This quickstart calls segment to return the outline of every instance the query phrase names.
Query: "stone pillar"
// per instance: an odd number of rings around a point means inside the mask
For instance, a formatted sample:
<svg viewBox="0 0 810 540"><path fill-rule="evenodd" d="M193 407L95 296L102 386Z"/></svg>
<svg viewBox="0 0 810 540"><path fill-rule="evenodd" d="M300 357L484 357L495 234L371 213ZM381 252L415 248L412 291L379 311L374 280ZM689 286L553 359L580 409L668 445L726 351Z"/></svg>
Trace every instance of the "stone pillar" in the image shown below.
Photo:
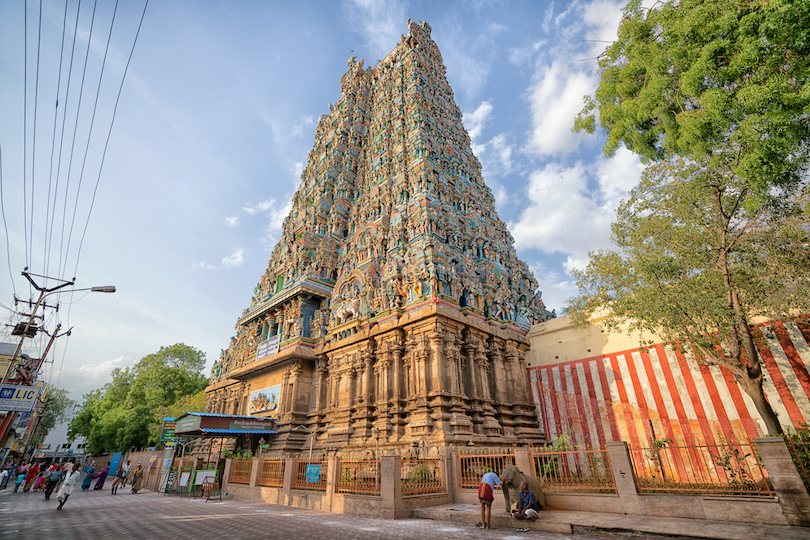
<svg viewBox="0 0 810 540"><path fill-rule="evenodd" d="M284 474L282 493L282 499L286 505L290 505L292 502L292 496L293 482L295 475L295 458L290 457L285 459Z"/></svg>
<svg viewBox="0 0 810 540"><path fill-rule="evenodd" d="M623 441L616 442L607 442L606 446L609 457L617 493L622 504L622 509L625 513L632 514L640 514L640 508L635 480L634 473L627 443Z"/></svg>
<svg viewBox="0 0 810 540"><path fill-rule="evenodd" d="M514 449L515 451L515 464L519 470L528 476L533 476L533 469L532 460L529 448L525 447L519 447Z"/></svg>
<svg viewBox="0 0 810 540"><path fill-rule="evenodd" d="M777 495L788 523L795 526L810 527L810 496L793 461L789 450L784 440L779 437L753 439L773 487Z"/></svg>
<svg viewBox="0 0 810 540"><path fill-rule="evenodd" d="M339 471L339 459L335 456L331 456L327 458L327 474L326 489L325 493L323 510L327 511L331 511L335 493L337 490L339 478L338 479Z"/></svg>
<svg viewBox="0 0 810 540"><path fill-rule="evenodd" d="M233 459L231 458L225 458L225 465L223 473L222 483L221 486L221 490L225 490L230 482L230 476Z"/></svg>
<svg viewBox="0 0 810 540"><path fill-rule="evenodd" d="M431 364L431 370L432 392L438 392L447 391L445 383L446 379L445 374L445 366L443 346L443 338L440 327L438 325L431 337L430 341L433 360Z"/></svg>
<svg viewBox="0 0 810 540"><path fill-rule="evenodd" d="M380 459L380 518L385 519L395 519L409 517L409 512L405 512L403 505L401 483L401 469L402 465L400 456L385 456Z"/></svg>
<svg viewBox="0 0 810 540"><path fill-rule="evenodd" d="M255 488L257 480L259 475L260 467L260 459L255 456L252 460L251 475L250 473L249 488ZM250 492L253 493L253 491Z"/></svg>

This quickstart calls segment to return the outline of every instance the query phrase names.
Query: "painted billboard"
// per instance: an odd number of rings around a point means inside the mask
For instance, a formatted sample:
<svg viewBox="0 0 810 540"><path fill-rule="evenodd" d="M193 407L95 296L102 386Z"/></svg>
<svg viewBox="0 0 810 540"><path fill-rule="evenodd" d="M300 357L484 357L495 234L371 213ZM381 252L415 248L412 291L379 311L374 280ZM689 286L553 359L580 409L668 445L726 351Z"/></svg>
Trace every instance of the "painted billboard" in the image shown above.
<svg viewBox="0 0 810 540"><path fill-rule="evenodd" d="M251 392L249 401L248 414L255 414L274 411L278 408L281 384Z"/></svg>

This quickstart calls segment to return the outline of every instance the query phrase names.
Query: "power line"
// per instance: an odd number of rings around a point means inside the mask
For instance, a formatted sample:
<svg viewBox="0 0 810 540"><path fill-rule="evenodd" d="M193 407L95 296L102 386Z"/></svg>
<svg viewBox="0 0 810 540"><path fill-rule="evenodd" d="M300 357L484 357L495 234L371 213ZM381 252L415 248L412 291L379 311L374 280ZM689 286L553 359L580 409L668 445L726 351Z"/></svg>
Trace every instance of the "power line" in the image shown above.
<svg viewBox="0 0 810 540"><path fill-rule="evenodd" d="M57 162L56 187L54 198L54 211L51 220L48 243L49 243L49 253L47 265L49 271L50 259L50 254L52 250L53 243L52 239L53 231L53 225L56 214L56 203L58 196L58 189L61 170L62 158L62 154L64 143L64 138L67 115L67 107L69 103L70 93L70 83L72 79L72 71L76 42L78 31L78 24L81 7L81 0L79 0L76 12L76 19L74 25L72 45L69 64L68 77L66 85L65 103L63 107L63 120L61 129L59 151L59 156ZM63 237L64 233L64 225L63 223L61 236ZM65 192L67 198L67 186Z"/></svg>
<svg viewBox="0 0 810 540"><path fill-rule="evenodd" d="M121 95L128 70L142 26L149 0L146 0L142 14L129 56L126 64L117 95L110 125L106 139L103 153L97 179L92 198L90 208L80 242L77 254L76 268L74 270L74 274L77 270L81 251L88 226L101 176L106 155Z"/></svg>
<svg viewBox="0 0 810 540"><path fill-rule="evenodd" d="M54 157L57 128L59 95L61 87L61 78L63 62L68 5L68 0L65 0L65 7L63 19L63 26L60 50L59 67L57 80L56 99L54 110L53 129L53 133L51 146L48 188L45 222L46 227L44 232L43 253L43 262L46 276L49 269L49 237L47 228L48 220L50 214L51 192L53 180L53 161ZM54 189L54 210L56 201L57 191Z"/></svg>
<svg viewBox="0 0 810 540"><path fill-rule="evenodd" d="M86 145L79 175L79 183L77 189L77 195L74 207L68 239L68 244L65 253L66 263L68 255L74 226L75 222L81 188L94 125L101 88L111 39L117 11L118 0L116 0L111 22L108 38L102 62L98 85L93 107ZM93 202L95 198L95 191L99 185L97 181L93 196ZM88 223L90 214L92 211L92 203L88 213ZM76 270L78 266L78 256L77 254ZM122 80L122 84L126 75L126 71ZM82 242L84 237L84 232L82 235ZM76 274L74 269L74 276Z"/></svg>
<svg viewBox="0 0 810 540"><path fill-rule="evenodd" d="M64 244L65 221L67 212L67 202L74 151L83 94L83 90L87 69L91 41L95 24L95 17L98 0L94 0L94 4L88 41L80 88L77 108L76 119L74 124L67 175L67 184L65 192L65 201L63 206L62 223L62 235L60 243L59 270L57 274L59 277L63 277L67 262L65 254L65 261L62 261L62 255ZM80 193L77 190L77 199Z"/></svg>
<svg viewBox="0 0 810 540"><path fill-rule="evenodd" d="M3 189L2 172L3 168L2 163L2 146L0 143L0 211L2 211L2 215L6 239L7 255L7 261L10 279L13 291L16 297L16 288L14 282L13 273L11 268L10 245L10 240L7 221L5 214L5 203L3 195Z"/></svg>
<svg viewBox="0 0 810 540"><path fill-rule="evenodd" d="M36 68L35 84L33 125L32 144L31 195L31 234L29 240L30 244L29 249L33 263L33 248L34 226L35 179L36 157L36 142L37 124L38 102L38 92L40 68L41 42L42 20L42 0L40 0L39 7Z"/></svg>

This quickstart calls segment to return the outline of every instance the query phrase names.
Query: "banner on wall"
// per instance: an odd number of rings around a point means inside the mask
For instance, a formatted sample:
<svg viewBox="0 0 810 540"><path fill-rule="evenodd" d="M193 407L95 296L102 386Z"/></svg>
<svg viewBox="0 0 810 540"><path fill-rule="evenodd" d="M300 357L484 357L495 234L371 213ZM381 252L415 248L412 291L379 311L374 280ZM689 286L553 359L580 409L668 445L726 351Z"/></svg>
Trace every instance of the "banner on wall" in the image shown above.
<svg viewBox="0 0 810 540"><path fill-rule="evenodd" d="M278 408L281 384L254 391L250 395L248 415L252 415L260 413L274 411Z"/></svg>
<svg viewBox="0 0 810 540"><path fill-rule="evenodd" d="M257 348L256 360L262 359L278 353L280 340L280 335L275 335L260 343Z"/></svg>

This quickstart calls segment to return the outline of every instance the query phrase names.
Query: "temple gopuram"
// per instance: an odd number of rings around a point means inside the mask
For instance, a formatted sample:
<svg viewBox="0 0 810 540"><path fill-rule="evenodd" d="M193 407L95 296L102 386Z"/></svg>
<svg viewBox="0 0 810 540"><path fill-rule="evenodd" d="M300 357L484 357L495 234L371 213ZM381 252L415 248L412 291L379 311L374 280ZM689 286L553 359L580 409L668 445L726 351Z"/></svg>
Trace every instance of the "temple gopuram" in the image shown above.
<svg viewBox="0 0 810 540"><path fill-rule="evenodd" d="M442 447L524 445L545 440L529 390L525 356L530 344L525 337L532 324L549 318L529 267L517 258L512 236L496 213L494 197L482 178L481 165L473 152L428 23L408 23L408 33L387 57L369 69L352 57L341 80L339 99L318 122L314 142L278 243L247 307L236 322L236 335L213 368L205 412L275 418L277 434L269 438L269 451L291 453L310 447L309 433L315 433L314 447L320 452L358 454L374 448L404 455L417 446L439 452Z"/></svg>

